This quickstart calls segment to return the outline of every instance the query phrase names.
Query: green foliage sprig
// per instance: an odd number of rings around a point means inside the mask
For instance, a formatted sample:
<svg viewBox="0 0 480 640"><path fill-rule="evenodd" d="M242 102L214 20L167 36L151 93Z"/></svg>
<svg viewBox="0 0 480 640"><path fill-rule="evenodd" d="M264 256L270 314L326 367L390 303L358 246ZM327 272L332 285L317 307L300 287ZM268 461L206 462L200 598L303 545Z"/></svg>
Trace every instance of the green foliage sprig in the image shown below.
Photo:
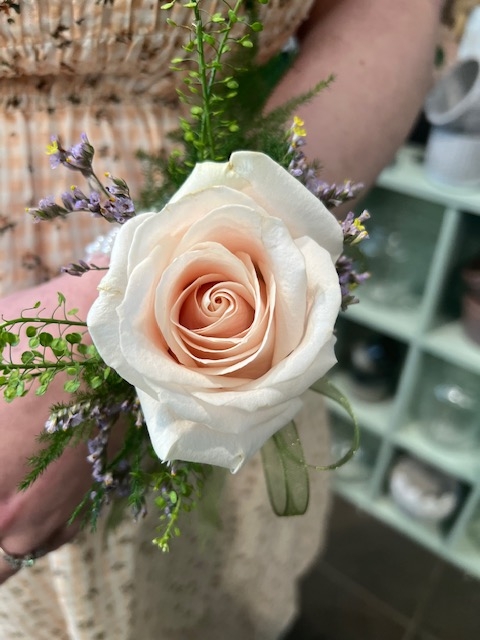
<svg viewBox="0 0 480 640"><path fill-rule="evenodd" d="M146 167L146 184L137 204L144 209L161 208L182 184L197 162L208 160L226 162L234 150L262 151L283 166L288 167L288 139L278 135L279 130L286 130L296 110L330 85L334 79L333 74L309 90L268 113L263 112L267 101L281 77L290 67L295 54L284 52L263 66L255 62L256 40L263 27L257 16L256 4L267 4L268 0L247 3L237 0L233 3L225 1L225 10L211 15L202 8L203 0L197 0L182 5L192 8L195 19L193 25L180 25L191 33L190 41L184 46L186 56L173 58L171 69L184 75L185 90L177 90L180 101L188 107L188 111L180 120L180 128L170 135L177 147L171 154L161 150L157 155L139 154ZM176 5L176 1L164 4L161 8L168 11ZM237 35L239 25L248 31L242 35ZM173 27L181 26L170 19L166 19Z"/></svg>
<svg viewBox="0 0 480 640"><path fill-rule="evenodd" d="M189 118L179 118L184 140L192 146L196 153L196 161L208 160L219 161L223 160L224 154L216 150L229 135L238 130L238 122L227 114L230 103L237 96L238 82L233 75L225 73L226 64L223 59L225 55L231 52L234 45L253 50L254 44L251 36L264 29L262 23L256 20L249 20L249 13L242 15L240 11L245 3L241 0L237 0L232 4L225 2L225 10L209 15L202 7L202 0L195 0L182 5L192 9L194 19L192 25L180 25L190 32L190 39L183 47L186 55L172 59L171 70L183 72L186 91L177 88L177 93L181 102L190 106ZM242 25L246 31L243 35L235 36L236 25ZM176 4L176 0L163 5L160 9L169 10ZM171 26L179 27L172 19L166 19ZM239 68L232 68L236 73Z"/></svg>
<svg viewBox="0 0 480 640"><path fill-rule="evenodd" d="M152 448L134 388L103 362L94 346L88 342L87 324L79 318L77 309L67 310L66 298L59 293L57 306L50 315L44 313L40 302L23 311L20 317L9 319L3 317L0 326L0 388L7 403L24 396L35 387L35 395L44 395L57 375L64 376L63 389L72 395L68 404L54 404L44 429L38 438L42 448L28 460L30 470L19 486L21 491L30 487L69 447L89 443L90 454L87 459L93 464L93 483L69 520L81 519L82 525L95 530L104 507L113 502L113 511L118 506L122 513L128 508L134 518L142 517L147 512L147 495L153 492L155 506L160 509L160 525L154 543L163 551L168 551L171 540L180 534L178 523L181 513L192 511L201 494L204 480L209 471L209 466L190 463L172 465L159 460ZM123 423L126 430L120 447L111 459L107 454L107 446L113 429Z"/></svg>
<svg viewBox="0 0 480 640"><path fill-rule="evenodd" d="M3 391L4 399L9 402L16 398L25 396L34 384L38 383L35 390L36 395L44 395L55 377L62 372L67 378L63 389L71 394L78 390L83 380L90 388L94 389L102 384L110 372L99 356L94 346L88 342L87 325L77 315L78 309L67 310L65 297L59 292L57 306L51 315L43 316L40 302L35 303L31 309L24 310L19 318L7 319L3 315L0 327L0 387ZM22 344L26 344L27 348L22 351Z"/></svg>

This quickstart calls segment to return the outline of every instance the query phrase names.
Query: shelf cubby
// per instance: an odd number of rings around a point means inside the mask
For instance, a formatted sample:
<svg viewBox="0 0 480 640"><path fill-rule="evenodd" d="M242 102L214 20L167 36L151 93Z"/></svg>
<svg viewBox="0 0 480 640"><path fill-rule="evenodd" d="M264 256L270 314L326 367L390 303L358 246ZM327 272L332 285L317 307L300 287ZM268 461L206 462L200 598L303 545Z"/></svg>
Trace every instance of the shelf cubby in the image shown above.
<svg viewBox="0 0 480 640"><path fill-rule="evenodd" d="M373 243L365 245L370 258L371 280L360 293L360 304L350 307L339 320L339 365L333 373L333 381L349 398L358 420L372 460L371 478L357 482L337 472L334 485L337 492L357 506L407 535L473 576L480 578L480 540L477 546L468 535L469 528L480 507L480 404L477 412L478 440L467 447L453 447L439 441L435 418L438 408L431 398L437 373L446 372L445 384L470 386L480 391L480 346L466 336L461 319L462 269L468 260L480 253L480 189L463 190L434 184L426 177L423 167L423 148L409 145L400 150L395 160L380 176L375 187L362 204L373 214L369 225ZM392 466L400 455L408 455L457 480L461 489L461 498L454 514L447 521L434 525L415 520L396 505L387 488ZM373 332L400 344L402 366L392 395L378 402L367 401L356 394L348 358L349 346ZM329 404L333 424L345 423L345 412L333 403ZM344 437L348 430L348 423L341 428ZM389 247L382 246L386 237Z"/></svg>

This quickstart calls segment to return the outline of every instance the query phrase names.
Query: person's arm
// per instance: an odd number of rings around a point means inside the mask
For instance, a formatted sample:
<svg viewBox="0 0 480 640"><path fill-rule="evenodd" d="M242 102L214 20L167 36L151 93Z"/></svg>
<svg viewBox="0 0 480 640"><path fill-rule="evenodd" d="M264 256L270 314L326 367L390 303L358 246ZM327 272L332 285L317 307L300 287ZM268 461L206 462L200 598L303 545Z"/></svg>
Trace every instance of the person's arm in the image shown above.
<svg viewBox="0 0 480 640"><path fill-rule="evenodd" d="M51 405L68 397L63 391L63 381L60 376L52 384L46 395L38 397L31 391L26 397L7 403L0 397L0 546L7 552L14 555L23 555L40 549L51 550L71 539L77 531L77 526L67 527L67 522L77 504L81 501L91 482L91 466L86 459L87 453L85 445L68 449L59 461L54 463L29 490L19 493L18 486L28 472L27 459L38 450L39 445L36 439L44 427ZM57 292L62 292L71 305L79 309L78 316L84 319L96 296L96 287L104 272L99 271L86 274L80 278L69 276L61 276L35 288L21 291L0 300L0 315L10 318L19 317L22 310L29 308L37 301L41 301L46 316L57 307ZM0 584L14 573L4 559L0 556Z"/></svg>
<svg viewBox="0 0 480 640"><path fill-rule="evenodd" d="M323 165L322 177L328 181L339 182L346 178L371 184L378 174L389 162L408 134L420 109L432 80L433 62L441 9L441 0L420 0L414 3L409 0L317 0L310 16L301 33L301 50L292 70L288 73L273 95L270 107L280 104L290 97L311 88L318 82L333 73L336 78L329 88L299 110L306 123L307 135L306 155L312 158L318 158Z"/></svg>

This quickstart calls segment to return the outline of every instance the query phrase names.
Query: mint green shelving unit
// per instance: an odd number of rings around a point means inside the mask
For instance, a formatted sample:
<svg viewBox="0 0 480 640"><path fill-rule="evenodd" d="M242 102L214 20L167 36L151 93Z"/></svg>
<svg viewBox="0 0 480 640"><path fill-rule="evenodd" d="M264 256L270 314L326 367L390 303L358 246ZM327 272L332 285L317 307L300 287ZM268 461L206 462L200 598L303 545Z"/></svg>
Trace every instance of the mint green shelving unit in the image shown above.
<svg viewBox="0 0 480 640"><path fill-rule="evenodd" d="M393 215L401 216L413 231L408 236L422 247L418 269L420 275L418 304L408 309L384 307L378 300L374 304L366 294L360 304L352 307L343 315L352 335L367 328L395 339L403 346L405 355L395 394L391 399L377 403L359 401L349 389L348 374L340 370L334 377L336 384L349 396L365 437L372 439L377 443L369 479L361 482L336 478L334 484L336 491L352 503L422 544L475 577L480 578L480 542L476 546L467 535L467 529L473 514L480 504L480 446L463 452L444 448L430 440L413 408L418 400L418 391L427 367L437 364L454 367L479 378L480 396L480 347L465 336L459 317L459 292L456 305L451 303L451 288L460 287L458 275L459 267L469 256L480 252L480 189L476 191L437 187L426 178L423 166L421 148L406 145L398 154L395 162L382 173L372 194L373 202L369 207L373 213L372 229L377 219L382 225ZM463 498L454 516L447 523L438 526L416 521L400 510L390 497L387 485L392 464L399 452L410 454L460 481L464 490ZM333 420L345 417L337 406L332 404L330 408ZM419 229L419 238L415 238L417 225Z"/></svg>

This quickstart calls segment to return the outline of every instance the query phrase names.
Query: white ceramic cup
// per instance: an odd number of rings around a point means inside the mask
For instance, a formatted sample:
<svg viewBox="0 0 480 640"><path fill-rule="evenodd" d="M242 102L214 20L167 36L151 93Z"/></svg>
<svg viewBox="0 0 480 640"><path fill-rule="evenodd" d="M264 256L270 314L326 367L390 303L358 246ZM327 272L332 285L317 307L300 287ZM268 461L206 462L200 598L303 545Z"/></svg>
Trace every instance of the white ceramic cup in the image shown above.
<svg viewBox="0 0 480 640"><path fill-rule="evenodd" d="M456 131L445 127L432 127L429 136L425 152L425 172L429 179L442 186L465 188L478 188L480 184L480 133L476 134Z"/></svg>
<svg viewBox="0 0 480 640"><path fill-rule="evenodd" d="M450 127L460 131L476 133L480 133L480 60L476 58L469 58L457 62L439 81L428 95L426 99L424 109L426 117L433 125Z"/></svg>

